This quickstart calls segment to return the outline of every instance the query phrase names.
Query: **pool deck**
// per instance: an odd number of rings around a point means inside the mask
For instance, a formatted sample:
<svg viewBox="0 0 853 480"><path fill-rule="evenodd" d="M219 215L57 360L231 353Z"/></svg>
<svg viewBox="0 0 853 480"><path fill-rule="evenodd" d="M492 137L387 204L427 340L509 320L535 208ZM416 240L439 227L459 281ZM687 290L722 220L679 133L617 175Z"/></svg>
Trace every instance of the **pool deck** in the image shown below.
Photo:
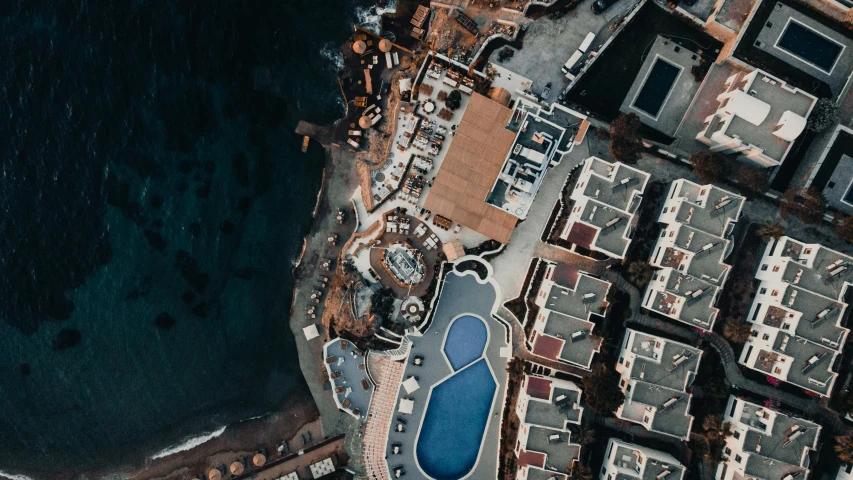
<svg viewBox="0 0 853 480"><path fill-rule="evenodd" d="M830 87L834 95L840 94L853 69L853 40L833 30L811 16L803 15L784 4L778 3L769 16L757 39L762 44L759 49L816 78L827 83ZM832 69L829 73L786 51L776 46L786 27L791 18L795 19L809 28L817 31L817 34L828 38L844 47ZM767 23L773 25L768 28Z"/></svg>
<svg viewBox="0 0 853 480"><path fill-rule="evenodd" d="M645 60L619 110L624 113L636 113L643 123L669 136L674 136L700 85L695 79L691 72L691 67L700 65L700 57L696 53L658 36L648 53ZM658 112L657 117L652 117L646 112L633 106L638 94L643 87L657 58L665 60L681 69Z"/></svg>
<svg viewBox="0 0 853 480"><path fill-rule="evenodd" d="M489 337L483 356L487 361L498 385L476 464L465 478L493 478L497 476L500 427L507 380L506 363L508 359L503 356L509 348L507 341L507 326L492 316L497 310L501 296L499 288L491 276L484 281L472 272L459 273L454 270L445 275L440 296L429 328L420 336L410 335L411 347L403 377L417 376L420 388L408 395L402 386L397 395L388 438L386 460L392 479L398 466L406 472L404 478L429 478L420 468L415 457L416 442L432 388L454 373L443 352L443 346L448 328L452 321L461 315L471 315L483 319L488 327ZM400 400L404 397L415 401L411 414L399 414ZM405 422L405 431L401 432L397 430L401 417ZM416 356L423 359L422 366L416 366L413 362ZM394 445L400 445L401 452L393 455Z"/></svg>

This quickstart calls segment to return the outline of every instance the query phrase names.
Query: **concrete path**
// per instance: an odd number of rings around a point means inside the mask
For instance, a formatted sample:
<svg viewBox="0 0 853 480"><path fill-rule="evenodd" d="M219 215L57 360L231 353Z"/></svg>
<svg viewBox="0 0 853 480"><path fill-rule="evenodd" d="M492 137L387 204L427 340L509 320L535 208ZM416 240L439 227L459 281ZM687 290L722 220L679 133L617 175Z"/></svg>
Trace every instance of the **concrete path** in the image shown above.
<svg viewBox="0 0 853 480"><path fill-rule="evenodd" d="M343 243L355 229L355 216L350 208L349 195L357 186L354 155L341 148L330 147L327 151L327 159L324 174L324 188L320 195L317 211L311 230L305 240L305 248L299 267L294 271L295 281L294 293L290 315L290 323L295 339L302 371L321 416L325 436L347 434L348 450L350 439L355 438L359 423L353 417L338 410L329 391L323 391L323 385L326 380L322 350L325 339L321 322L324 303L316 304L316 320L305 313L311 302L310 297L320 276L332 278L336 272L322 269L323 259L336 258ZM312 324L316 325L321 334L319 338L307 341L302 328ZM347 211L346 222L341 226L334 221L338 207ZM330 232L337 233L341 240L335 247L326 242Z"/></svg>
<svg viewBox="0 0 853 480"><path fill-rule="evenodd" d="M585 139L581 144L575 146L569 154L565 155L559 165L550 169L546 175L525 220L519 223L505 249L490 261L494 269L494 277L501 287L505 301L519 296L525 279L524 273L532 258L537 256L545 258L555 252L541 241L541 235L547 224L553 209L559 198L568 175L589 156L589 148Z"/></svg>
<svg viewBox="0 0 853 480"><path fill-rule="evenodd" d="M488 60L498 64L533 81L532 90L539 95L548 83L552 84L550 97L545 100L551 102L555 101L560 92L568 86L569 82L560 69L578 48L590 32L597 34L588 51L597 51L600 47L614 32L608 27L618 18L624 15L637 0L619 0L602 14L596 15L591 10L592 0L588 0L580 3L577 7L557 19L553 19L546 16L538 19L531 24L524 33L522 51L517 51L513 57L503 62L496 61L501 49L497 49Z"/></svg>
<svg viewBox="0 0 853 480"><path fill-rule="evenodd" d="M765 196L756 198L747 200L744 205L743 210L744 220L753 223L762 223L767 219L780 222L785 229L785 234L802 241L820 243L829 248L848 254L853 254L853 244L849 243L838 237L830 223L824 222L818 225L808 225L795 216L791 216L787 219L782 219L779 214L778 200ZM689 164L669 160L665 160L645 154L637 164L637 168L650 173L652 181L670 182L681 178L685 178L694 182L700 183ZM722 183L718 183L719 187L739 193L738 188Z"/></svg>

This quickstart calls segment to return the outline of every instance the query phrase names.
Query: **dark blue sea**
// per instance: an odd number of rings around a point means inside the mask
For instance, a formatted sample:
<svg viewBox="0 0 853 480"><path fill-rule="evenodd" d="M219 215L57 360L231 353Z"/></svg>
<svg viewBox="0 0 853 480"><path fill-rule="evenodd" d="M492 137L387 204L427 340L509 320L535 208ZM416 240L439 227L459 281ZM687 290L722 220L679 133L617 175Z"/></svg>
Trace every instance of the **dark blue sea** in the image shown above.
<svg viewBox="0 0 853 480"><path fill-rule="evenodd" d="M301 154L301 139L292 132L299 119L328 124L344 114L337 84L336 52L372 0L176 0L166 1L9 0L0 2L0 396L0 471L78 472L142 458L191 436L282 407L290 396L306 394L288 321L292 284L291 271L310 221L321 179L324 152L316 146Z"/></svg>

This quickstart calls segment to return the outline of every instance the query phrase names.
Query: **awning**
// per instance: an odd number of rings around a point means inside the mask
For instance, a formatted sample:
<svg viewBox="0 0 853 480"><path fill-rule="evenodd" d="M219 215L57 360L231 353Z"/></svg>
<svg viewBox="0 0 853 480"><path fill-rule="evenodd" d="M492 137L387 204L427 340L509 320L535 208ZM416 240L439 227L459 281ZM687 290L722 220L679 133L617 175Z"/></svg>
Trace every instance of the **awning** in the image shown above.
<svg viewBox="0 0 853 480"><path fill-rule="evenodd" d="M399 413L406 414L412 414L414 406L414 401L409 399L401 398L399 404L398 409Z"/></svg>
<svg viewBox="0 0 853 480"><path fill-rule="evenodd" d="M315 338L319 337L319 333L316 324L312 324L302 329L307 340L311 340Z"/></svg>
<svg viewBox="0 0 853 480"><path fill-rule="evenodd" d="M410 377L402 383L403 386L407 393L407 394L411 394L419 389L419 385L417 381L414 377Z"/></svg>
<svg viewBox="0 0 853 480"><path fill-rule="evenodd" d="M763 101L740 90L734 90L729 98L728 104L724 107L726 112L733 114L756 126L760 126L767 117L770 111L770 105Z"/></svg>
<svg viewBox="0 0 853 480"><path fill-rule="evenodd" d="M793 142L804 130L806 126L806 119L799 115L787 109L782 115L773 133L778 137L789 142Z"/></svg>

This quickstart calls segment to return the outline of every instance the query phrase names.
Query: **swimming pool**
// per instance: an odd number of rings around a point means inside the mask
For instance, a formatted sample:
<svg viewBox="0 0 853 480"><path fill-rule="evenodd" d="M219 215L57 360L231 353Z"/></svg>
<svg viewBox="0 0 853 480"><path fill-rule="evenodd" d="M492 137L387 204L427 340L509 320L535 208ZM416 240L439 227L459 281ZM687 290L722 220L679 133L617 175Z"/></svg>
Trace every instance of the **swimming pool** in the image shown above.
<svg viewBox="0 0 853 480"><path fill-rule="evenodd" d="M777 47L827 73L831 72L843 48L841 44L791 18L788 24L778 40Z"/></svg>
<svg viewBox="0 0 853 480"><path fill-rule="evenodd" d="M456 373L435 387L432 391L417 441L416 454L419 465L424 472L435 480L457 480L468 474L476 464L495 393L498 386L484 358Z"/></svg>
<svg viewBox="0 0 853 480"><path fill-rule="evenodd" d="M478 318L470 315L465 315L454 320L449 329L443 349L453 369L457 371L481 357L488 339L488 331L485 323Z"/></svg>
<svg viewBox="0 0 853 480"><path fill-rule="evenodd" d="M641 89L638 93L632 106L656 119L675 83L681 71L681 68L659 57L657 57L650 70Z"/></svg>

